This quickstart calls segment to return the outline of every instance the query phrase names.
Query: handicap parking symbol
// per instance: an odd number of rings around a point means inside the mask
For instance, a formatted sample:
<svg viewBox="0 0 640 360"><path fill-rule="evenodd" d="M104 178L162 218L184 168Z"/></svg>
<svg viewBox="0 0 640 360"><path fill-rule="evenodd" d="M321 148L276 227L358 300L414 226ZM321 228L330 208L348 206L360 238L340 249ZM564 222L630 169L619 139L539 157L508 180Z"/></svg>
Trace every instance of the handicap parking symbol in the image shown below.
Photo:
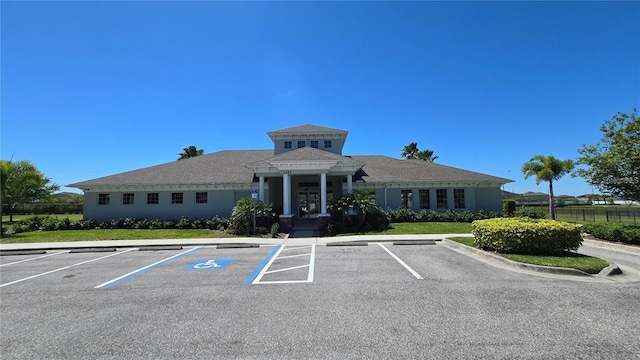
<svg viewBox="0 0 640 360"><path fill-rule="evenodd" d="M231 258L224 259L202 259L184 268L187 270L204 270L221 269L225 267L234 260Z"/></svg>

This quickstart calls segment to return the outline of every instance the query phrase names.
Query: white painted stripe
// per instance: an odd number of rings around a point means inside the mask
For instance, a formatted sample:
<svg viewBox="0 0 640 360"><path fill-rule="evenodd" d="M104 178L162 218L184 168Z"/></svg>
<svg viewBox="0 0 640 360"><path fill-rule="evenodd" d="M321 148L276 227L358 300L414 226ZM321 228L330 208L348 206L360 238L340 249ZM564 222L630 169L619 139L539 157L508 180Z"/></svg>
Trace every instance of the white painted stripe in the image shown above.
<svg viewBox="0 0 640 360"><path fill-rule="evenodd" d="M144 267L136 270L104 283L94 287L95 288L100 288L114 284L128 277L144 271L148 269L163 263L170 261L171 259L185 255L188 253L201 249L204 246L199 246L180 253L164 259Z"/></svg>
<svg viewBox="0 0 640 360"><path fill-rule="evenodd" d="M129 249L123 251L114 253L109 255L94 259L67 266L62 268L57 269L28 277L11 282L0 285L2 287L14 284L35 278L45 275L53 273L67 269L72 267L81 265L95 261L107 258L125 253L137 249L133 248Z"/></svg>
<svg viewBox="0 0 640 360"><path fill-rule="evenodd" d="M268 269L273 263L278 256L283 250L286 246L284 243L278 250L271 258L268 263L264 266L260 272L256 277L252 283L252 284L256 284L260 282L261 278L263 277L265 273Z"/></svg>
<svg viewBox="0 0 640 360"><path fill-rule="evenodd" d="M66 250L55 253L42 255L37 257L26 259L14 262L3 264L0 265L0 267L16 264L25 262L38 259L44 258L60 254L65 253L67 253L71 250Z"/></svg>
<svg viewBox="0 0 640 360"><path fill-rule="evenodd" d="M256 284L279 284L298 283L310 283L310 281L306 280L284 280L280 281L262 281Z"/></svg>
<svg viewBox="0 0 640 360"><path fill-rule="evenodd" d="M285 271L298 269L301 268L309 267L311 265L302 265L298 266L292 267L280 269L270 271L266 271L265 274L269 274L274 273Z"/></svg>
<svg viewBox="0 0 640 360"><path fill-rule="evenodd" d="M291 247L287 248L287 251L291 250L306 249L311 247L314 245L309 245L305 246Z"/></svg>
<svg viewBox="0 0 640 360"><path fill-rule="evenodd" d="M286 256L279 257L279 259L285 259L299 257L305 256L309 256L312 254L310 253L308 254L302 254Z"/></svg>
<svg viewBox="0 0 640 360"><path fill-rule="evenodd" d="M307 281L309 282L313 282L314 276L315 257L315 253L316 245L314 244L312 245L311 254L309 268L309 272Z"/></svg>
<svg viewBox="0 0 640 360"><path fill-rule="evenodd" d="M399 258L389 250L382 244L378 243L383 249L397 261L404 267L415 277L418 279L424 279L424 278L411 268Z"/></svg>

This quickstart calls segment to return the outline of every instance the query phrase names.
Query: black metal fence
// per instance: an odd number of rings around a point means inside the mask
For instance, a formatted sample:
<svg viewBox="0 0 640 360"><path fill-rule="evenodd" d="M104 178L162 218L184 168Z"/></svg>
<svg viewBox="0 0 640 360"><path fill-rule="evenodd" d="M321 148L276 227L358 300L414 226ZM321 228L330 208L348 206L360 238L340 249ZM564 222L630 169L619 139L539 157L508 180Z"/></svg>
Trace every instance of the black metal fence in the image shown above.
<svg viewBox="0 0 640 360"><path fill-rule="evenodd" d="M556 217L558 220L569 221L596 222L614 222L637 225L640 225L640 208L635 207L631 208L614 210L605 208L596 208L589 209L585 208L556 208Z"/></svg>
<svg viewBox="0 0 640 360"><path fill-rule="evenodd" d="M36 215L45 214L78 214L83 212L83 203L39 203L37 204L21 204L16 206L13 210L13 215L26 214L32 214ZM4 205L2 207L2 215L8 215L10 210L8 206Z"/></svg>

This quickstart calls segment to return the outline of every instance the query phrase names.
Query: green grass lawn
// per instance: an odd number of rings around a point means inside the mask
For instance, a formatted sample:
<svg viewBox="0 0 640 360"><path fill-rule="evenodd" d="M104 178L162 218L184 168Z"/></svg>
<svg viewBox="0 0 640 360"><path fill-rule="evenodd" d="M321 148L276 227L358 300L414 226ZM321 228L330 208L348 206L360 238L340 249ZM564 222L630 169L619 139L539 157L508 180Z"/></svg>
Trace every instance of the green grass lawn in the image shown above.
<svg viewBox="0 0 640 360"><path fill-rule="evenodd" d="M510 254L497 254L503 257L511 260L523 263L545 266L561 267L566 268L573 268L592 274L596 274L609 265L607 261L596 257L592 257L571 252L566 252L560 256L546 256L532 255ZM454 237L449 239L465 245L475 247L473 237Z"/></svg>
<svg viewBox="0 0 640 360"><path fill-rule="evenodd" d="M451 222L413 222L411 223L392 223L391 228L383 231L374 231L354 233L347 233L339 234L342 236L358 234L383 235L388 234L392 235L401 234L464 234L471 233L471 223Z"/></svg>
<svg viewBox="0 0 640 360"><path fill-rule="evenodd" d="M143 229L139 230L133 229L95 229L93 230L75 230L53 231L44 231L28 232L16 234L3 235L0 241L1 244L18 243L51 242L80 241L121 240L163 239L213 238L228 237L233 237L233 235L220 234L206 229L173 229L151 230Z"/></svg>

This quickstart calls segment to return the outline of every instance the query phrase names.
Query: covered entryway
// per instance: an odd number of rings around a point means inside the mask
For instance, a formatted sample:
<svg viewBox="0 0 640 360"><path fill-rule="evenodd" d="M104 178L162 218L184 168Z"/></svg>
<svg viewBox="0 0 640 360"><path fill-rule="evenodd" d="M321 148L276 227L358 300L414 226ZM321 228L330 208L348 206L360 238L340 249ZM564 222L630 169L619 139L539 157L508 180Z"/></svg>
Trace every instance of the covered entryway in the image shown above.
<svg viewBox="0 0 640 360"><path fill-rule="evenodd" d="M318 189L314 188L312 189L306 188L298 193L298 217L301 219L305 219L317 218L318 216L320 205L320 198Z"/></svg>

